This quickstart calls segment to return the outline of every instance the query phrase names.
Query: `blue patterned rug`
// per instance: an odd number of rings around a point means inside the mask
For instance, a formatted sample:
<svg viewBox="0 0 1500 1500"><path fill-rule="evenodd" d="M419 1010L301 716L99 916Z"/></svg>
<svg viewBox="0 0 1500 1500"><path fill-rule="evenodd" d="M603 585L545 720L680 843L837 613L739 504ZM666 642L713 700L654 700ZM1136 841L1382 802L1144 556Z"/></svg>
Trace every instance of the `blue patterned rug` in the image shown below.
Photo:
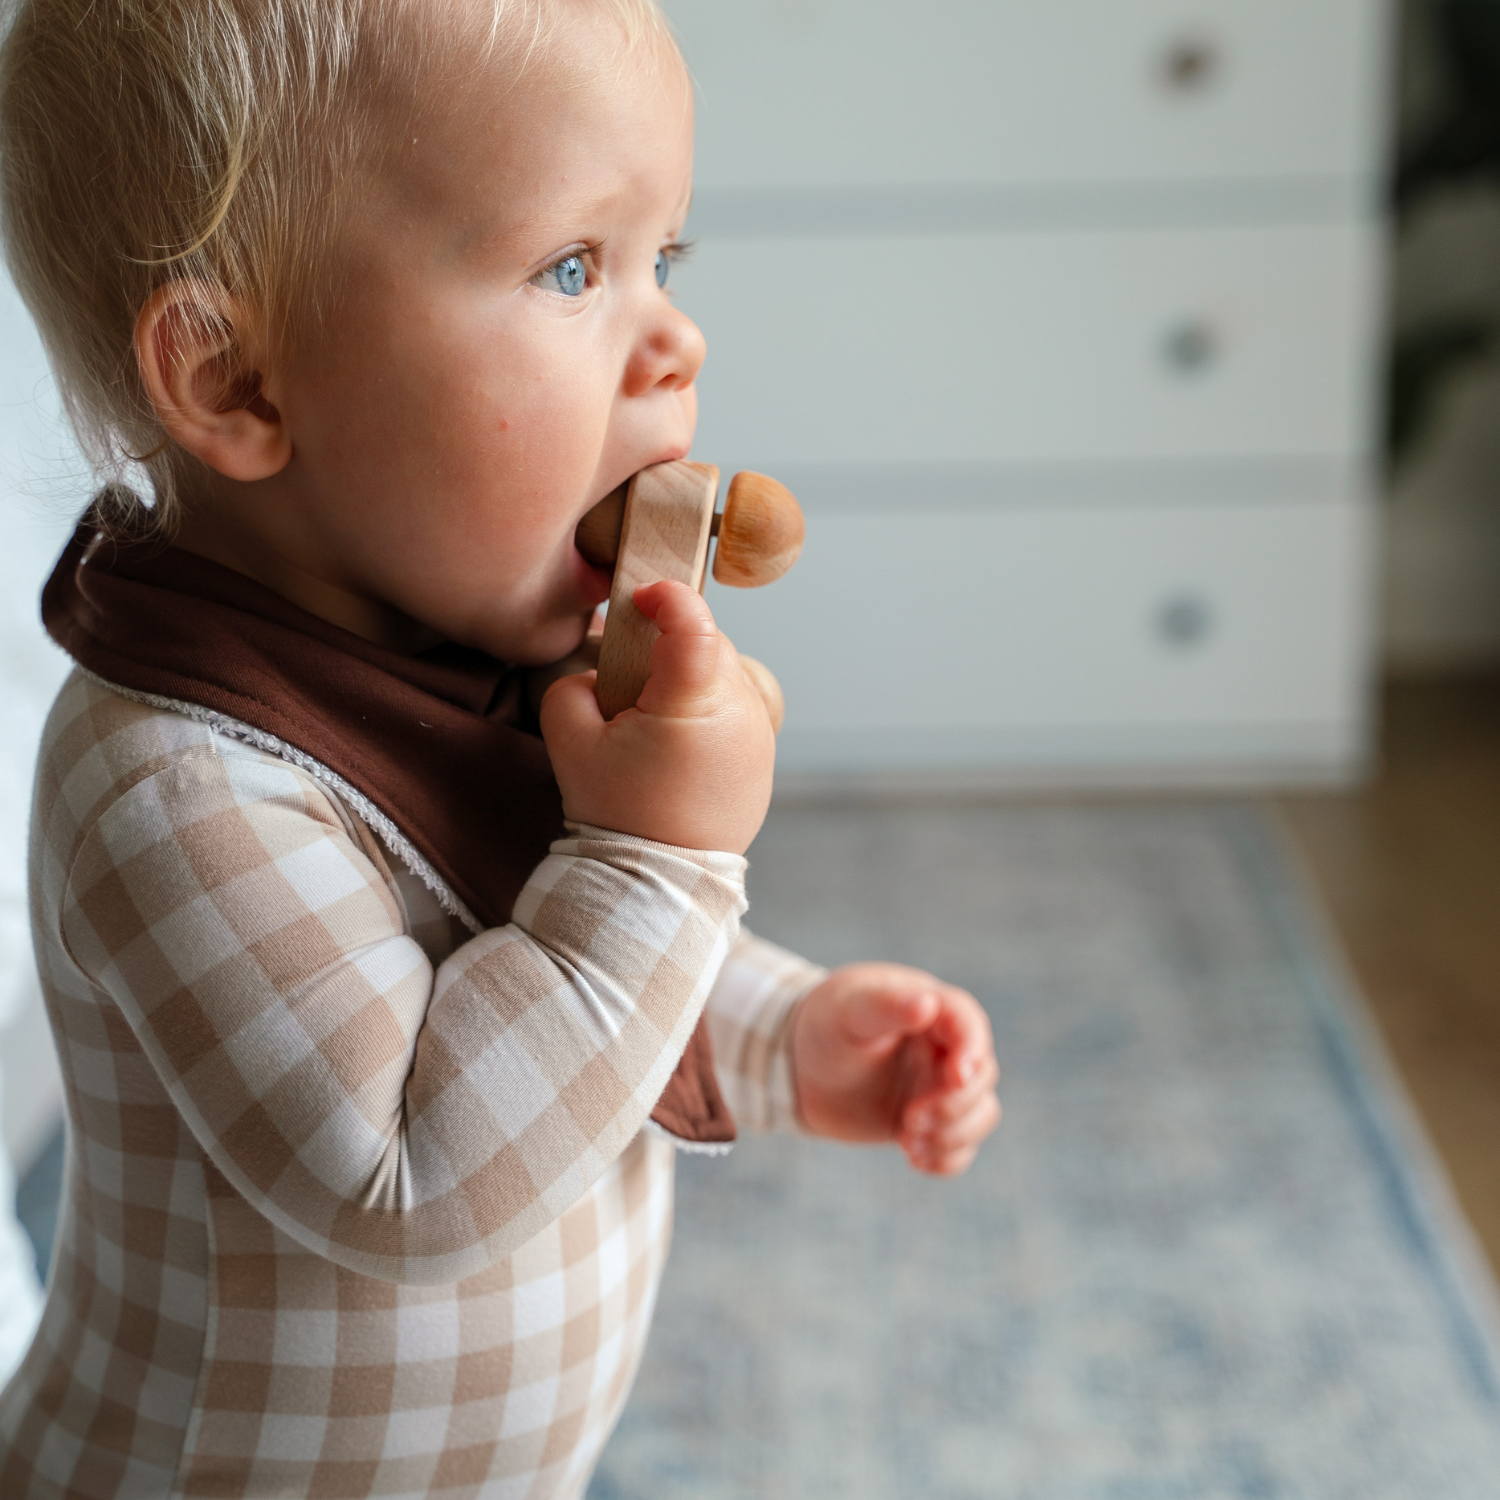
<svg viewBox="0 0 1500 1500"><path fill-rule="evenodd" d="M752 922L761 933L829 962L880 956L927 966L975 990L992 1014L1005 1075L1006 1122L968 1179L948 1185L918 1180L889 1152L750 1138L726 1161L682 1161L676 1243L646 1364L591 1490L591 1500L1492 1500L1500 1495L1500 1384L1489 1281L1350 999L1270 824L1247 804L778 810L752 853Z"/></svg>

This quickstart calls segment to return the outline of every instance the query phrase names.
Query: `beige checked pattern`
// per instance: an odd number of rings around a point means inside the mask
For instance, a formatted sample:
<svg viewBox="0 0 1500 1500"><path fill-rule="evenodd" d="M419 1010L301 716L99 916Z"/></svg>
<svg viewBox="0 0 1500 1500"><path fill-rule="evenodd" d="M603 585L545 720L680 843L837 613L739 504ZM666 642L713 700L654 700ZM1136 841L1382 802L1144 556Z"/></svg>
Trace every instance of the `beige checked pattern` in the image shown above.
<svg viewBox="0 0 1500 1500"><path fill-rule="evenodd" d="M185 716L140 704L75 674L61 693L42 746L33 829L33 917L40 968L67 1086L70 1165L46 1311L32 1352L0 1399L0 1496L13 1500L161 1500L165 1497L369 1497L572 1500L581 1494L639 1363L669 1236L674 1147L642 1127L706 1003L731 1107L749 1128L796 1127L786 1043L792 1009L823 972L739 931L744 861L587 829L556 845L523 892L511 926L471 936L314 776Z"/></svg>

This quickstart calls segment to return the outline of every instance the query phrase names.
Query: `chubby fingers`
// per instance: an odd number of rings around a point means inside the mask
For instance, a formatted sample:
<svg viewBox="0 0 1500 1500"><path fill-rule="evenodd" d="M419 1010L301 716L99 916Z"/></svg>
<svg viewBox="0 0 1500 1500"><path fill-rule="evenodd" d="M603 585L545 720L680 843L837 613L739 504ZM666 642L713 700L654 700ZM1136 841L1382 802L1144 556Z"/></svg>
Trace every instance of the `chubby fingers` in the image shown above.
<svg viewBox="0 0 1500 1500"><path fill-rule="evenodd" d="M550 754L556 757L581 735L596 734L605 726L595 695L596 671L588 671L559 678L548 687L539 707L540 730Z"/></svg>
<svg viewBox="0 0 1500 1500"><path fill-rule="evenodd" d="M1000 1074L995 1058L989 1057L962 1087L928 1093L914 1099L905 1106L901 1119L901 1135L906 1136L930 1136L948 1129L968 1116L979 1101L994 1096Z"/></svg>
<svg viewBox="0 0 1500 1500"><path fill-rule="evenodd" d="M979 1002L966 991L945 984L938 989L936 1013L926 1031L942 1057L939 1073L941 1085L947 1089L959 1089L971 1081L994 1057L992 1033L988 1017Z"/></svg>
<svg viewBox="0 0 1500 1500"><path fill-rule="evenodd" d="M1001 1119L1001 1108L995 1089L1000 1073L993 1057L989 1057L963 1087L916 1100L905 1109L898 1141L915 1169L936 1175L958 1175L970 1165L984 1139L995 1129Z"/></svg>
<svg viewBox="0 0 1500 1500"><path fill-rule="evenodd" d="M653 647L650 675L637 705L643 712L668 717L695 717L711 712L717 704L721 654L727 646L703 597L683 583L667 580L638 588L632 601L643 614L654 621L661 633Z"/></svg>
<svg viewBox="0 0 1500 1500"><path fill-rule="evenodd" d="M912 1167L929 1175L956 1176L967 1170L974 1160L983 1142L999 1123L1001 1111L997 1097L991 1092L977 1102L963 1120L931 1136L903 1139L901 1143Z"/></svg>
<svg viewBox="0 0 1500 1500"><path fill-rule="evenodd" d="M951 1176L968 1169L982 1142L998 1125L1002 1113L996 1091L999 1075L988 1017L973 996L955 987L942 986L937 997L937 1010L925 1034L939 1057L932 1086L915 1096L903 1110L898 1138L913 1167L929 1174Z"/></svg>

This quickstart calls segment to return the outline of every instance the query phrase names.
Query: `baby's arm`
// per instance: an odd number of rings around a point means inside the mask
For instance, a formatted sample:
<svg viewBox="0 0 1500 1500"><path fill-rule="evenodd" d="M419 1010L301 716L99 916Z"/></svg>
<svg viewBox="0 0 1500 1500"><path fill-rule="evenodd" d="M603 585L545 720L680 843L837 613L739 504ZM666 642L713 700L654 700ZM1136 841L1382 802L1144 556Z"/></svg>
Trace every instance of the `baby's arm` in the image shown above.
<svg viewBox="0 0 1500 1500"><path fill-rule="evenodd" d="M721 1090L738 1125L755 1132L805 1130L797 1110L796 1089L791 1060L792 1025L798 1004L828 976L828 971L742 929L710 993L705 1014L712 1041L716 1073Z"/></svg>
<svg viewBox="0 0 1500 1500"><path fill-rule="evenodd" d="M742 860L584 829L543 861L518 900L515 922L465 943L434 974L385 881L309 776L238 747L204 748L139 783L105 809L77 851L63 912L63 932L76 965L113 1000L205 1153L247 1200L297 1242L351 1269L396 1281L448 1283L471 1275L517 1248L576 1200L642 1128L687 1041L743 910Z"/></svg>

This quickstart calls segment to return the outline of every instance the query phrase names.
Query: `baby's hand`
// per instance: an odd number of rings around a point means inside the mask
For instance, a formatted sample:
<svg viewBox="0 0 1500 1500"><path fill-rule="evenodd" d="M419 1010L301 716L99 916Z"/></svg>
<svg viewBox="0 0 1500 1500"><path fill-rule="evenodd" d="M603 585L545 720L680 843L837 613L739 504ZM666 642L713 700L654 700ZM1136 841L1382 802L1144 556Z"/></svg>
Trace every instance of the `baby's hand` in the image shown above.
<svg viewBox="0 0 1500 1500"><path fill-rule="evenodd" d="M566 818L683 847L743 853L759 829L770 799L775 739L764 704L701 596L683 584L669 581L642 587L633 602L662 632L653 649L651 672L637 706L605 722L594 697L594 672L564 677L549 688L541 704L541 730L562 794Z"/></svg>
<svg viewBox="0 0 1500 1500"><path fill-rule="evenodd" d="M938 1176L964 1172L1001 1116L996 1087L999 1075L987 1015L971 995L918 970L892 964L863 962L836 970L803 1000L796 1018L791 1052L803 1122L816 1134L851 1141L897 1141L915 1169Z"/></svg>

